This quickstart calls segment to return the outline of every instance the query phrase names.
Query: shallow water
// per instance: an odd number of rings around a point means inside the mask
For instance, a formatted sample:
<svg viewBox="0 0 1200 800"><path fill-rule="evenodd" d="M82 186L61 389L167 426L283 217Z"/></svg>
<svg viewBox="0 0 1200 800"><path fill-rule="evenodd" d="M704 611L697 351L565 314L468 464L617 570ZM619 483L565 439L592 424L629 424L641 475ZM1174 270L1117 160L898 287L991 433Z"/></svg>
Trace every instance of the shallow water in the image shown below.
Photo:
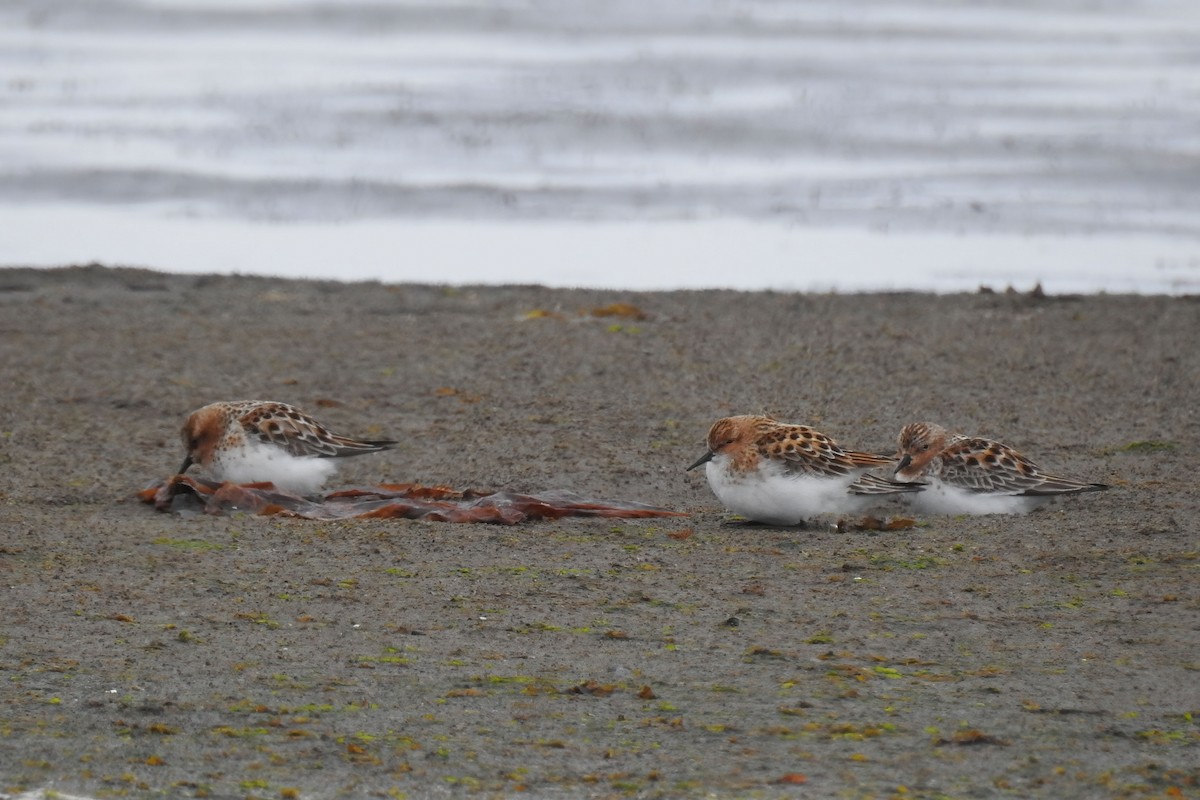
<svg viewBox="0 0 1200 800"><path fill-rule="evenodd" d="M1200 117L1200 7L1184 0L983 4L913 0L856 4L692 1L686 3L346 2L152 0L148 2L16 0L0 10L0 264L125 263L173 270L459 282L523 282L639 288L917 289L943 291L1042 283L1048 291L1200 291L1200 188L1195 120Z"/></svg>

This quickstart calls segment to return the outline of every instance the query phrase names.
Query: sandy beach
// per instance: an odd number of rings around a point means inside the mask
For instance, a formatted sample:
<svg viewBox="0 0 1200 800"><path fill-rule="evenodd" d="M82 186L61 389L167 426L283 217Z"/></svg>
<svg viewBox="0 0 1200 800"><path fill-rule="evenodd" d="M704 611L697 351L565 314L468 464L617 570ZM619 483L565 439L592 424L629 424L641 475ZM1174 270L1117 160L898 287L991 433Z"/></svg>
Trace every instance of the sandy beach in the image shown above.
<svg viewBox="0 0 1200 800"><path fill-rule="evenodd" d="M94 267L1 271L0 516L0 793L47 789L93 796L346 797L1182 797L1200 794L1200 560L1194 480L1182 457L1196 448L1199 305L1193 297L972 295L805 295L711 291L637 294L518 287L462 288L182 276ZM1003 439L1058 473L1113 485L1111 491L1067 499L1027 517L929 518L902 532L836 531L828 519L797 530L731 522L697 472L685 473L714 418L753 411L814 425L853 447L886 452L903 423L921 418ZM321 523L267 517L160 514L132 498L139 489L174 472L183 454L176 432L187 412L215 399L268 398L296 403L345 434L400 439L395 450L346 462L340 485L398 481L523 491L558 489L667 506L690 516L657 520L567 520L512 526L393 521ZM621 302L626 316L595 316Z"/></svg>

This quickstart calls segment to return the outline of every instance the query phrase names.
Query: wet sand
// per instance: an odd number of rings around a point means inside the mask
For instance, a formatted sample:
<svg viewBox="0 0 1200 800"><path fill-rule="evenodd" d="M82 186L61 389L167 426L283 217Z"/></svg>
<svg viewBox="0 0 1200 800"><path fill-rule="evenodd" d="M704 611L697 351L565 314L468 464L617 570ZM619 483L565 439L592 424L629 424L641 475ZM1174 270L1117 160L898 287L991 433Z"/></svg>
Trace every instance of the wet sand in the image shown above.
<svg viewBox="0 0 1200 800"><path fill-rule="evenodd" d="M55 271L0 270L0 592L0 793L48 788L97 796L328 797L468 795L542 797L833 797L1168 797L1200 794L1200 544L1194 476L1183 460L1199 443L1196 392L1200 304L1192 297L969 295L804 295L710 291L653 293L315 283L84 268ZM731 523L691 464L713 419L753 411L813 424L852 447L886 452L902 424L922 417L1005 440L1056 472L1114 486L1020 518L922 519L914 530L839 533L825 519L800 530ZM400 439L395 450L346 462L340 484L401 481L523 491L559 489L686 510L687 519L565 520L515 526L162 515L131 499L137 490L172 473L183 457L176 431L187 412L214 399L282 399L311 411L340 433ZM631 303L645 317L592 315L616 303Z"/></svg>

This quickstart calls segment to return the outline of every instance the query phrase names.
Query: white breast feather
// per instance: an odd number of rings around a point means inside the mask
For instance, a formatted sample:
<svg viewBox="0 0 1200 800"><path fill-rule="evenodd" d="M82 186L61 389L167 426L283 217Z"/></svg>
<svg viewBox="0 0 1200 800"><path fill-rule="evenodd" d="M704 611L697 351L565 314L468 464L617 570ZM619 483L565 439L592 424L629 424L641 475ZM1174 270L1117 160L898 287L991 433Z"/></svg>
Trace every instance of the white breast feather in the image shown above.
<svg viewBox="0 0 1200 800"><path fill-rule="evenodd" d="M1048 503L1050 497L1034 497L1006 494L973 492L949 485L937 478L925 477L927 485L924 491L910 495L915 510L926 514L956 516L961 515L1015 514L1025 514Z"/></svg>
<svg viewBox="0 0 1200 800"><path fill-rule="evenodd" d="M728 469L729 457L718 454L706 465L706 474L710 487L719 500L732 512L752 520L774 525L794 525L819 514L855 512L870 503L870 498L851 495L846 492L856 476L816 477L788 473L773 462L764 461L758 471L750 474L731 474Z"/></svg>
<svg viewBox="0 0 1200 800"><path fill-rule="evenodd" d="M310 494L316 492L337 469L333 459L293 456L279 446L248 439L244 445L230 452L220 452L211 464L211 473L218 480L240 483L270 481L280 489L299 494Z"/></svg>

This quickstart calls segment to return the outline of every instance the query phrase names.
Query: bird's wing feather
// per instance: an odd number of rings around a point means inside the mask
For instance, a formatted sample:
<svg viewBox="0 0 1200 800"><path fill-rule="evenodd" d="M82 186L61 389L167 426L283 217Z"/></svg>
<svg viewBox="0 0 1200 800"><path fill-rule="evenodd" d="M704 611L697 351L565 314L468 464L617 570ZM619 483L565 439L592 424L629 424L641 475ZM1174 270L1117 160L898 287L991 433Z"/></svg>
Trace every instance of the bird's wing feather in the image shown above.
<svg viewBox="0 0 1200 800"><path fill-rule="evenodd" d="M954 441L940 454L941 464L939 476L946 483L972 492L1033 496L1041 496L1097 490L1104 485L1083 483L1043 473L1033 462L1012 448L998 442L979 437L962 437Z"/></svg>
<svg viewBox="0 0 1200 800"><path fill-rule="evenodd" d="M848 475L862 469L891 463L889 458L861 452L844 450L829 436L806 426L790 425L780 427L769 436L762 446L767 455L780 459L788 472L819 477L832 477Z"/></svg>
<svg viewBox="0 0 1200 800"><path fill-rule="evenodd" d="M304 412L282 403L260 404L241 415L240 421L247 434L260 440L283 447L292 455L314 457L343 457L379 451L393 445L394 441L360 441L334 434Z"/></svg>

